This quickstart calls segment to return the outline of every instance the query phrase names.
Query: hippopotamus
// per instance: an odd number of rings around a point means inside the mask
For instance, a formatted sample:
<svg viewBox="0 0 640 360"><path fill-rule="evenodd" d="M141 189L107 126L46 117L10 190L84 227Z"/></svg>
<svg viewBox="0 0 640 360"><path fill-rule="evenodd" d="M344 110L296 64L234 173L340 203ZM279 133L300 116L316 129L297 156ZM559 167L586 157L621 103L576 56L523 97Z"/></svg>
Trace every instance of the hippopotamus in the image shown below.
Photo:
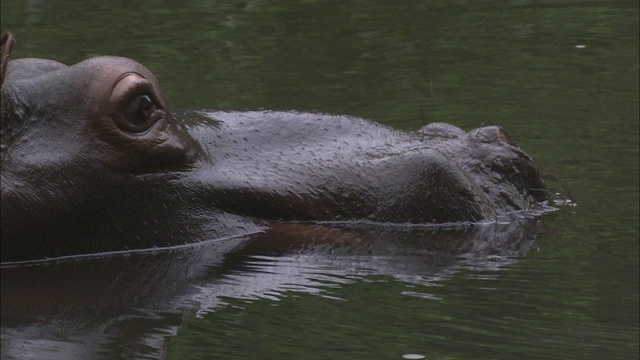
<svg viewBox="0 0 640 360"><path fill-rule="evenodd" d="M8 60L15 40L9 32L2 36L1 203L2 262L8 262L175 246L205 241L218 241L263 231L278 223L332 227L337 224L458 224L496 221L514 213L526 213L537 209L547 196L542 171L501 126L485 126L467 132L445 123L431 123L416 131L403 131L356 117L315 113L263 111L170 111L154 73L132 59L112 56L93 57L70 66L52 60L31 58Z"/></svg>

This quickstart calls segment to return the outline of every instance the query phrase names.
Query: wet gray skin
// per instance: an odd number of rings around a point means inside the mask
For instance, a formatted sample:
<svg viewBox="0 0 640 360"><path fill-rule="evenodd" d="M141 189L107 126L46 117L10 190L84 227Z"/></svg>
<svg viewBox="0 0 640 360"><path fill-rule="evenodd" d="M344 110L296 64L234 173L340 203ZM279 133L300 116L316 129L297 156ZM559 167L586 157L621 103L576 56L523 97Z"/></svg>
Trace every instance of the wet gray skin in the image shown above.
<svg viewBox="0 0 640 360"><path fill-rule="evenodd" d="M21 59L8 61L12 38L5 34L2 47L1 202L2 262L154 247L163 247L261 232L275 222L382 222L419 224L493 221L515 211L534 209L547 195L539 169L502 128L491 126L465 132L452 125L433 123L415 132L405 132L351 116L288 112L186 112L170 114L155 76L142 65L125 57L95 57L70 66L44 59Z"/></svg>

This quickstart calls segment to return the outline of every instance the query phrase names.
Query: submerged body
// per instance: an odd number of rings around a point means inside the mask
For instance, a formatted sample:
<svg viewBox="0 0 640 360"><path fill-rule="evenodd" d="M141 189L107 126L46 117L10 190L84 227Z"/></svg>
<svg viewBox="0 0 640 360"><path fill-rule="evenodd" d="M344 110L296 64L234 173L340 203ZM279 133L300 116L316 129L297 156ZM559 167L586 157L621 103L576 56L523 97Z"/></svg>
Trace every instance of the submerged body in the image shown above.
<svg viewBox="0 0 640 360"><path fill-rule="evenodd" d="M186 112L171 116L162 96L156 79L150 71L130 58L96 57L71 66L44 59L8 60L12 37L3 38L2 109L2 262L175 245L260 232L275 222L345 222L439 223L492 221L514 211L534 209L545 197L544 184L537 166L500 127L485 127L466 132L448 124L431 124L416 132L404 132L353 117L289 112Z"/></svg>

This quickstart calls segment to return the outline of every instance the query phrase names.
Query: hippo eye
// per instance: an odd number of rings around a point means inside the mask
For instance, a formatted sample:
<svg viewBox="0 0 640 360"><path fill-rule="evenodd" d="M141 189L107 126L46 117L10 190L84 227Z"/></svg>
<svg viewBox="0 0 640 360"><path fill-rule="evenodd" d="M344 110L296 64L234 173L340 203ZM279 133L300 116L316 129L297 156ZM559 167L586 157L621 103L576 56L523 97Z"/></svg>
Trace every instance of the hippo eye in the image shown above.
<svg viewBox="0 0 640 360"><path fill-rule="evenodd" d="M132 126L138 127L143 126L150 119L151 115L156 109L155 105L148 95L139 95L132 100L126 107L124 113L126 118Z"/></svg>
<svg viewBox="0 0 640 360"><path fill-rule="evenodd" d="M152 84L140 75L135 73L127 73L117 82L112 91L111 97L111 101L113 108L117 113L113 117L118 127L125 131L133 133L142 133L147 131L156 123L160 120L166 118L166 113L153 90Z"/></svg>
<svg viewBox="0 0 640 360"><path fill-rule="evenodd" d="M124 110L124 115L128 122L128 126L134 131L145 131L154 123L152 114L157 110L156 105L148 95L139 95L134 98L127 105Z"/></svg>

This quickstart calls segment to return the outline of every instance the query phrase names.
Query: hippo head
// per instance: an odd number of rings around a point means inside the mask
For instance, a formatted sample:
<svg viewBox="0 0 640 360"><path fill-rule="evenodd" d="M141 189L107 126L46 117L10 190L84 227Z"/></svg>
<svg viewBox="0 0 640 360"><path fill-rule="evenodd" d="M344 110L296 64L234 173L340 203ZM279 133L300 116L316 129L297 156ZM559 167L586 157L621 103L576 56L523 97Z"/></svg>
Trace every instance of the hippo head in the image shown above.
<svg viewBox="0 0 640 360"><path fill-rule="evenodd" d="M354 117L290 112L184 112L180 120L172 118L153 74L141 64L127 58L106 56L92 58L70 66L52 60L36 59L8 60L14 38L7 33L2 37L1 184L3 259L32 258L172 245L251 233L280 221L340 222L447 223L492 220L511 212L534 209L545 197L544 183L538 168L501 127L484 127L467 133L451 125L432 124L416 132L404 132Z"/></svg>

